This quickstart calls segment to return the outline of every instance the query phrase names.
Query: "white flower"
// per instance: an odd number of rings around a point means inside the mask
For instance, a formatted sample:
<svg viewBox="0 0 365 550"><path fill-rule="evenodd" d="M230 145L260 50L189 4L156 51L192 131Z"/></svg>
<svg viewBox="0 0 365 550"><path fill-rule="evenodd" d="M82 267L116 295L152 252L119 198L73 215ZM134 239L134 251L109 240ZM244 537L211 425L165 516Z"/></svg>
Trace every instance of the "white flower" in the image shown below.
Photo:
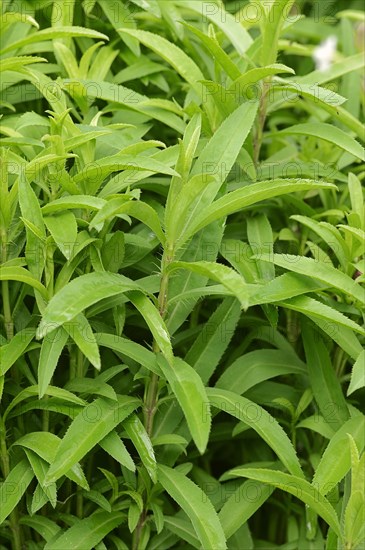
<svg viewBox="0 0 365 550"><path fill-rule="evenodd" d="M337 44L337 37L331 34L328 38L321 42L319 46L314 50L313 55L313 59L315 62L317 70L324 71L328 70L331 66L336 52Z"/></svg>

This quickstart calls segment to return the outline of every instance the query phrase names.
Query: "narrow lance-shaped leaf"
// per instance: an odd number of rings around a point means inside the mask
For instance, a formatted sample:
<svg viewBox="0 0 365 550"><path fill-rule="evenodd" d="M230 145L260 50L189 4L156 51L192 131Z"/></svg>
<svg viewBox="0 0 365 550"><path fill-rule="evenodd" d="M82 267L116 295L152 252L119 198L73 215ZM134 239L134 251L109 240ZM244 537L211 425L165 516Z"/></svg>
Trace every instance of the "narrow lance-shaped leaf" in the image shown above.
<svg viewBox="0 0 365 550"><path fill-rule="evenodd" d="M313 477L312 484L321 494L325 495L331 491L340 482L350 469L351 465L351 448L348 435L350 434L354 440L360 452L363 451L365 444L365 416L360 413L346 421L339 430L337 430L330 440L323 454Z"/></svg>
<svg viewBox="0 0 365 550"><path fill-rule="evenodd" d="M33 478L34 474L29 464L28 460L25 458L14 466L5 480L0 487L0 500L1 504L0 511L0 526L13 510L27 489Z"/></svg>
<svg viewBox="0 0 365 550"><path fill-rule="evenodd" d="M302 323L302 332L309 377L314 394L322 415L331 426L338 430L349 417L349 413L346 401L343 395L341 386L332 365L329 353L320 335L314 332L308 323Z"/></svg>
<svg viewBox="0 0 365 550"><path fill-rule="evenodd" d="M286 194L298 191L303 191L313 189L330 189L336 187L332 184L312 180L296 179L292 180L288 179L276 179L274 180L262 181L236 190L228 193L205 208L198 213L180 237L178 244L180 248L189 239L202 228L216 220L220 219L241 209L267 199Z"/></svg>
<svg viewBox="0 0 365 550"><path fill-rule="evenodd" d="M68 261L71 256L73 248L77 238L77 223L74 215L68 211L64 211L55 216L49 216L44 218L45 223L56 244Z"/></svg>
<svg viewBox="0 0 365 550"><path fill-rule="evenodd" d="M322 517L339 537L341 530L337 515L334 509L328 500L314 487L303 478L285 473L267 469L241 468L235 468L224 475L225 478L233 476L245 477L272 485L293 495L309 506Z"/></svg>
<svg viewBox="0 0 365 550"><path fill-rule="evenodd" d="M68 333L61 327L57 327L46 335L42 343L38 366L38 374L39 398L42 398L45 393L55 371L58 361L63 349L67 342L68 338Z"/></svg>
<svg viewBox="0 0 365 550"><path fill-rule="evenodd" d="M269 4L269 8L265 18L263 29L263 37L261 53L261 61L263 65L274 63L276 61L278 50L278 43L282 27L284 23L289 17L291 7L295 0L275 0ZM261 16L263 15L261 11Z"/></svg>
<svg viewBox="0 0 365 550"><path fill-rule="evenodd" d="M130 292L128 295L132 303L139 311L145 320L157 344L169 363L172 364L173 360L173 352L169 334L165 324L158 310L147 297L141 293L135 292Z"/></svg>
<svg viewBox="0 0 365 550"><path fill-rule="evenodd" d="M65 286L56 294L52 297L45 310L40 324L37 331L37 337L41 338L47 334L56 327L75 318L80 313L90 306L105 298L131 290L140 288L137 284L128 278L121 275L105 272L96 272L83 275L73 280Z"/></svg>
<svg viewBox="0 0 365 550"><path fill-rule="evenodd" d="M0 347L0 376L4 375L12 366L16 362L18 358L22 356L24 352L34 337L35 335L35 330L31 326L17 333L10 341L10 342Z"/></svg>
<svg viewBox="0 0 365 550"><path fill-rule="evenodd" d="M48 297L48 292L44 285L26 269L22 267L0 267L0 280L5 281L9 281L13 280L22 282L32 287L36 290L39 291L42 296L47 299Z"/></svg>
<svg viewBox="0 0 365 550"><path fill-rule="evenodd" d="M50 432L32 432L26 434L15 442L14 445L18 445L31 450L32 451L49 464L52 463L57 453L61 440L58 436ZM80 465L77 463L72 466L70 470L65 473L66 477L73 481L86 490L90 489Z"/></svg>
<svg viewBox="0 0 365 550"><path fill-rule="evenodd" d="M278 265L291 271L311 277L318 280L347 294L364 305L365 303L365 296L362 287L350 277L338 269L317 260L310 258L288 254L277 254L269 255L263 254L259 256L262 261L273 262Z"/></svg>
<svg viewBox="0 0 365 550"><path fill-rule="evenodd" d="M63 475L120 423L139 405L139 400L133 397L119 396L118 403L103 398L99 398L85 408L74 420L68 429L60 444L55 457L46 476L45 484L55 481Z"/></svg>
<svg viewBox="0 0 365 550"><path fill-rule="evenodd" d="M365 386L365 350L363 350L357 359L353 366L352 370L351 379L349 387L347 391L347 395L350 395L357 390Z"/></svg>
<svg viewBox="0 0 365 550"><path fill-rule="evenodd" d="M99 544L106 535L123 522L124 518L123 514L119 512L114 512L110 513L103 511L97 511L90 516L79 521L74 524L55 540L51 540L45 545L45 550L63 550L67 548L74 550L92 550Z"/></svg>
<svg viewBox="0 0 365 550"><path fill-rule="evenodd" d="M157 483L157 466L153 446L146 430L144 426L136 414L134 414L123 423L123 426L127 434L133 443L140 457L143 464L146 468L153 482Z"/></svg>
<svg viewBox="0 0 365 550"><path fill-rule="evenodd" d="M202 16L218 27L227 37L234 46L239 54L242 55L252 43L253 41L250 34L238 20L232 14L225 10L224 4L215 3L213 9L202 0L175 0L175 4L188 8L196 13L201 17Z"/></svg>
<svg viewBox="0 0 365 550"><path fill-rule="evenodd" d="M277 421L264 409L259 405L233 392L216 388L207 388L207 394L212 406L216 407L237 418L255 430L274 451L288 470L293 474L302 478L304 477L300 463L293 445L284 431Z"/></svg>
<svg viewBox="0 0 365 550"><path fill-rule="evenodd" d="M191 175L204 174L207 176L213 176L215 181L209 184L199 197L193 204L185 223L185 228L188 228L199 212L203 211L214 199L223 182L226 180L249 133L253 125L258 108L258 102L252 101L241 105L229 116L221 124L200 154L193 167Z"/></svg>
<svg viewBox="0 0 365 550"><path fill-rule="evenodd" d="M99 349L96 339L89 322L85 316L80 313L75 317L73 321L67 322L63 325L65 330L74 341L80 350L95 368L100 370L101 364Z"/></svg>
<svg viewBox="0 0 365 550"><path fill-rule="evenodd" d="M172 271L176 269L186 269L208 277L220 283L230 291L230 293L234 294L240 302L243 309L247 309L249 301L249 294L248 287L243 278L236 272L232 269L219 263L201 261L199 262L186 262L178 261L170 263L167 271Z"/></svg>
<svg viewBox="0 0 365 550"><path fill-rule="evenodd" d="M161 356L159 364L162 371L184 413L189 429L191 435L200 453L204 453L208 442L211 424L210 404L201 378L191 366L180 358L175 358L172 366L168 365Z"/></svg>
<svg viewBox="0 0 365 550"><path fill-rule="evenodd" d="M143 223L153 231L161 243L161 244L165 244L165 238L158 215L152 207L141 201L129 201L116 207L112 215L113 216L125 213L137 219ZM100 210L92 221L90 227L94 227L99 223L105 220L102 209Z"/></svg>
<svg viewBox="0 0 365 550"><path fill-rule="evenodd" d="M12 50L22 48L31 44L47 40L51 40L59 38L67 38L71 36L77 37L96 38L108 41L109 39L106 35L94 30L86 28L74 26L63 26L65 27L49 28L35 32L20 40L12 42L6 47L1 50L0 53L3 54Z"/></svg>
<svg viewBox="0 0 365 550"><path fill-rule="evenodd" d="M140 42L152 50L164 59L196 90L198 94L201 92L201 88L198 83L201 80L205 78L199 68L195 63L184 51L161 36L146 31L123 28L125 29L120 29L120 33L137 38Z"/></svg>
<svg viewBox="0 0 365 550"><path fill-rule="evenodd" d="M284 135L296 135L300 136L302 135L312 137L317 137L336 145L345 151L364 161L365 161L365 155L364 148L354 139L342 130L333 125L325 123L320 123L305 123L293 126L280 131L276 134L277 136Z"/></svg>
<svg viewBox="0 0 365 550"><path fill-rule="evenodd" d="M135 473L136 468L133 460L123 442L115 430L113 430L99 442L100 446L122 465L131 471Z"/></svg>
<svg viewBox="0 0 365 550"><path fill-rule="evenodd" d="M219 550L224 550L227 548L226 541L222 527L218 517L211 502L207 496L194 482L178 471L163 465L158 465L158 478L163 487L185 512L189 518L195 530L197 536L203 548L208 549L219 548Z"/></svg>

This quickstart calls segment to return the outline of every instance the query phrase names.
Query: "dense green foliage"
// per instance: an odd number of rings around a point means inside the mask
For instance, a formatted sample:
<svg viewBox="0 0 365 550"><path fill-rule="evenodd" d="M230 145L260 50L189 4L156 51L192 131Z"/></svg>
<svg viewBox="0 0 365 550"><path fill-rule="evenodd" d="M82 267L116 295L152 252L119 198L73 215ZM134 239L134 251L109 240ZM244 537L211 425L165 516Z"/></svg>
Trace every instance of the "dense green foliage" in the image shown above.
<svg viewBox="0 0 365 550"><path fill-rule="evenodd" d="M1 1L0 186L1 292L0 317L0 549L59 550L271 549L362 549L365 541L365 409L364 295L365 211L362 184L364 177L364 16L360 1L311 1L99 0L61 1L5 0ZM337 37L337 48L325 69L315 69L316 46L331 36Z"/></svg>

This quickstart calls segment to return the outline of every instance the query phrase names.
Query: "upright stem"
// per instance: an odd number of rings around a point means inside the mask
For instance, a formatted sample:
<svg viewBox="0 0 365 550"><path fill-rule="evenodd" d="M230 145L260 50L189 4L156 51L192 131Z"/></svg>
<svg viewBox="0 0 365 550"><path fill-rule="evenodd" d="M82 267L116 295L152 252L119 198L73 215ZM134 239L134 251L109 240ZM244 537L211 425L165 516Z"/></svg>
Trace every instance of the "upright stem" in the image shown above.
<svg viewBox="0 0 365 550"><path fill-rule="evenodd" d="M3 302L4 320L6 336L7 340L12 340L14 333L14 327L12 319L12 314L11 310L10 301L9 288L8 281L2 281L2 294Z"/></svg>
<svg viewBox="0 0 365 550"><path fill-rule="evenodd" d="M5 480L9 476L10 470L9 457L6 442L6 432L5 425L0 417L0 462L2 473ZM13 534L12 546L13 550L22 550L22 542L21 529L18 516L17 508L14 508L9 517L10 522L10 526Z"/></svg>
<svg viewBox="0 0 365 550"><path fill-rule="evenodd" d="M265 80L262 90L262 95L260 99L260 103L258 113L256 128L256 132L254 138L254 163L257 168L257 164L258 166L263 136L263 132L266 118L267 110L268 99L270 87L270 80Z"/></svg>
<svg viewBox="0 0 365 550"><path fill-rule="evenodd" d="M145 399L144 413L146 430L149 436L152 434L153 422L154 416L156 412L156 408L158 395L158 385L159 379L156 373L152 373L149 383ZM169 275L165 272L166 265L166 261L164 257L162 263L164 272L163 270L161 281L160 290L158 298L158 306L161 317L164 319L166 312L168 285ZM154 339L153 348L154 353L158 353L159 349L158 345Z"/></svg>
<svg viewBox="0 0 365 550"><path fill-rule="evenodd" d="M8 281L2 281L2 292L3 308L5 329L7 340L11 340L14 334L14 328L11 309L10 301L9 286ZM7 235L5 231L1 231L1 263L5 263L7 260Z"/></svg>
<svg viewBox="0 0 365 550"><path fill-rule="evenodd" d="M146 430L150 437L152 434L154 417L157 409L159 376L156 373L152 373L146 393L144 405L144 422ZM167 267L173 260L173 250L169 247L167 247L162 258L161 271L161 281L158 299L158 310L163 320L166 314L168 291L169 275L167 272ZM133 542L132 546L133 550L138 550L144 524L147 518L147 509L145 506L144 509L140 516L139 521L133 535ZM157 343L154 339L153 346L153 350L156 354L160 351Z"/></svg>

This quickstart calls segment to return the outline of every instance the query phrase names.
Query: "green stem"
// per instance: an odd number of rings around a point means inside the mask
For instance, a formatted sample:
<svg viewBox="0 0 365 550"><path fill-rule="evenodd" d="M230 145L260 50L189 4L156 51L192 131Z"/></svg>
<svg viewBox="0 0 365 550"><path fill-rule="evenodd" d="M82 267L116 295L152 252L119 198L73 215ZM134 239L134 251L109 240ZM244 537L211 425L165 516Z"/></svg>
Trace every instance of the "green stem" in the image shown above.
<svg viewBox="0 0 365 550"><path fill-rule="evenodd" d="M77 349L76 369L76 377L81 378L84 376L84 357L82 352L78 347Z"/></svg>
<svg viewBox="0 0 365 550"><path fill-rule="evenodd" d="M83 518L83 495L81 490L79 489L78 488L76 495L76 516L81 519Z"/></svg>
<svg viewBox="0 0 365 550"><path fill-rule="evenodd" d="M154 416L157 410L159 377L154 373L152 373L145 396L144 405L144 422L146 430L149 436L152 436ZM167 305L169 274L167 271L167 267L173 260L173 252L172 247L167 247L162 258L161 269L161 281L158 299L158 310L163 320L166 315ZM133 535L132 550L138 550L143 528L147 518L148 508L145 506L142 512ZM153 350L156 355L160 351L157 343L154 339L153 346Z"/></svg>
<svg viewBox="0 0 365 550"><path fill-rule="evenodd" d="M2 294L3 304L4 320L6 336L8 340L12 339L14 335L14 327L12 317L11 306L10 301L9 286L8 281L4 280L2 283ZM7 235L5 231L1 231L1 263L5 263L7 260Z"/></svg>
<svg viewBox="0 0 365 550"><path fill-rule="evenodd" d="M254 149L254 163L256 167L258 166L260 154L263 138L263 132L265 124L266 117L268 104L268 99L270 87L270 80L264 80L262 91L256 125L256 132L254 137L254 141L253 145Z"/></svg>
<svg viewBox="0 0 365 550"><path fill-rule="evenodd" d="M5 480L9 476L10 470L9 457L6 442L6 430L3 422L0 417L0 462L2 473ZM14 508L9 517L11 530L12 530L13 534L12 546L13 550L22 550L22 539L21 528L19 522L18 513L16 508Z"/></svg>
<svg viewBox="0 0 365 550"><path fill-rule="evenodd" d="M2 292L3 302L4 320L6 336L8 340L12 340L14 333L14 325L13 325L11 309L10 302L9 288L8 281L2 281Z"/></svg>

